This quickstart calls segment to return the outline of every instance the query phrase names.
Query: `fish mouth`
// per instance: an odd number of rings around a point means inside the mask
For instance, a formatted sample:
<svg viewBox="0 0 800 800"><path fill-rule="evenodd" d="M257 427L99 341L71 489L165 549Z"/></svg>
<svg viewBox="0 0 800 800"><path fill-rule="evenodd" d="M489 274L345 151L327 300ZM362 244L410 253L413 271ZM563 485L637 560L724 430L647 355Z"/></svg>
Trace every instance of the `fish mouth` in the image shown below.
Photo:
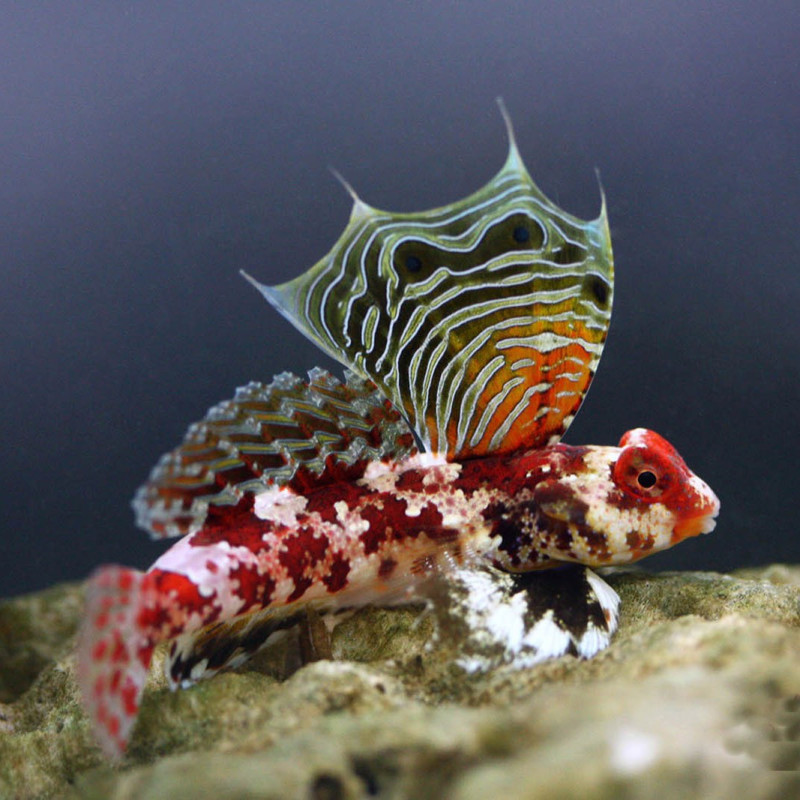
<svg viewBox="0 0 800 800"><path fill-rule="evenodd" d="M709 495L701 508L695 513L679 522L674 528L673 541L677 542L686 538L710 533L715 529L721 503L714 493L709 490Z"/></svg>

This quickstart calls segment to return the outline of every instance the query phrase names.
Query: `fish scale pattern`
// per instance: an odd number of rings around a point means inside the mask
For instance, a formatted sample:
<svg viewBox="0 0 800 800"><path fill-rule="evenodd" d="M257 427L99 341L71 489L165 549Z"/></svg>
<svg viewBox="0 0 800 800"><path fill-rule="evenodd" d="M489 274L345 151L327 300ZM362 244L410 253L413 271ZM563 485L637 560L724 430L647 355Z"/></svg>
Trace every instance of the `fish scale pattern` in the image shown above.
<svg viewBox="0 0 800 800"><path fill-rule="evenodd" d="M133 501L137 524L156 538L182 536L199 530L205 521L209 505L235 505L247 491L255 494L267 488L289 485L296 490L336 480L358 478L368 462L385 458L399 458L416 452L414 436L403 418L374 384L349 372L344 384L325 370L314 368L306 381L289 372L278 375L269 386L255 381L238 389L234 397L211 408L204 419L190 427L181 445L162 457L145 485L140 488Z"/></svg>

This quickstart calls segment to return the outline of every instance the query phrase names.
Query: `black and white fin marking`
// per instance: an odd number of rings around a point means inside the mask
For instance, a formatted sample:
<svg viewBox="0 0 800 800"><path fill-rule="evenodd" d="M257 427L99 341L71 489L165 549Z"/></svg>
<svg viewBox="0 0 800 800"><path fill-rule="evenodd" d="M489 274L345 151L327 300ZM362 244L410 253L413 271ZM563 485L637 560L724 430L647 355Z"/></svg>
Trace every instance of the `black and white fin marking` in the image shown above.
<svg viewBox="0 0 800 800"><path fill-rule="evenodd" d="M290 613L276 613L276 608L268 608L261 611L211 625L198 631L181 635L172 642L165 664L165 673L171 689L186 688L198 682L212 677L221 671L238 668L248 661L263 648L275 644L291 629L302 621L306 613L305 608L293 608ZM282 611L289 611L283 606Z"/></svg>
<svg viewBox="0 0 800 800"><path fill-rule="evenodd" d="M468 673L482 672L504 664L516 668L524 668L567 654L588 659L607 647L618 625L619 595L589 568L578 566L566 566L550 570L514 575L493 570L461 569L448 573L450 608L439 612L439 625L447 629L454 618L461 618L458 635L460 655L455 661Z"/></svg>

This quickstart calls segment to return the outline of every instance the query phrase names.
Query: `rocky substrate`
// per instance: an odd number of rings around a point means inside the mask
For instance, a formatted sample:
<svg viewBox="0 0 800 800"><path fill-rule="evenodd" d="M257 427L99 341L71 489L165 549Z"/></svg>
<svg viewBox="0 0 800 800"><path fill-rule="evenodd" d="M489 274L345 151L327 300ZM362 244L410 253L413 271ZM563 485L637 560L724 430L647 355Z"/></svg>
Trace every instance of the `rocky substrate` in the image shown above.
<svg viewBox="0 0 800 800"><path fill-rule="evenodd" d="M77 695L72 647L81 608L81 585L58 586L41 593L0 602L0 798L14 798L300 798L331 800L342 798L593 798L714 797L780 798L800 795L800 567L774 566L731 574L615 572L606 578L623 598L620 630L609 649L588 662L568 657L522 670L507 665L470 675L456 665L457 634L442 630L432 644L433 615L420 608L362 610L339 624L332 637L333 658L297 667L296 642L289 640L238 672L223 674L187 691L170 692L155 665L126 760L116 768L107 764L93 741Z"/></svg>

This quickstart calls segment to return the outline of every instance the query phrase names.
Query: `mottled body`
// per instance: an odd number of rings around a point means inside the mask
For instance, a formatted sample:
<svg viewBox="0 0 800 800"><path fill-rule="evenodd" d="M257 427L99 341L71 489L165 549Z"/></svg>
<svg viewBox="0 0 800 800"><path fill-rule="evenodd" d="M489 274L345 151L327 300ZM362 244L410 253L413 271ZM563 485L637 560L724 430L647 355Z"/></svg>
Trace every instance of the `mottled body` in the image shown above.
<svg viewBox="0 0 800 800"><path fill-rule="evenodd" d="M627 432L616 448L558 444L586 393L606 339L613 291L613 267L604 205L599 219L585 223L563 212L542 194L523 167L509 127L509 156L499 174L475 195L440 209L410 215L377 211L356 197L349 225L330 253L304 275L280 287L255 286L298 328L357 373L343 383L318 369L305 382L286 372L269 385L251 383L190 428L182 445L163 457L133 501L138 523L156 537L182 537L145 572L116 566L103 567L91 578L78 651L79 678L89 714L106 753L117 758L127 746L155 645L172 641L167 670L171 686L186 685L239 663L309 613L415 600L435 575L459 585L465 614L520 667L569 652L588 657L607 645L616 625L618 596L589 569L557 572L534 586L518 575L569 564L587 567L628 563L713 528L719 501L663 438L642 428ZM479 646L458 661L468 671L488 663Z"/></svg>
<svg viewBox="0 0 800 800"><path fill-rule="evenodd" d="M119 639L120 619L104 612L92 629L95 662L111 661L111 668L93 688L100 699L102 719L117 719L108 735L128 734L121 727L135 716L115 708L113 687L129 683L121 696L129 711L136 708L155 644L174 639L167 674L172 685L186 685L245 659L273 636L295 623L309 607L321 613L373 604L405 603L418 597L417 589L430 575L483 566L522 573L564 563L604 566L629 562L672 545L685 536L710 531L719 505L708 487L691 473L674 450L654 432L639 430L628 433L619 447L574 447L561 444L521 453L454 462L420 453L394 462L367 461L360 477L330 482L320 475L320 486L298 492L291 484L243 495L236 505L210 507L201 530L183 537L144 574L112 567L112 586L125 590L125 611L134 635L126 641ZM638 485L640 474L657 474L661 489ZM637 461L637 469L628 476L627 467Z"/></svg>

